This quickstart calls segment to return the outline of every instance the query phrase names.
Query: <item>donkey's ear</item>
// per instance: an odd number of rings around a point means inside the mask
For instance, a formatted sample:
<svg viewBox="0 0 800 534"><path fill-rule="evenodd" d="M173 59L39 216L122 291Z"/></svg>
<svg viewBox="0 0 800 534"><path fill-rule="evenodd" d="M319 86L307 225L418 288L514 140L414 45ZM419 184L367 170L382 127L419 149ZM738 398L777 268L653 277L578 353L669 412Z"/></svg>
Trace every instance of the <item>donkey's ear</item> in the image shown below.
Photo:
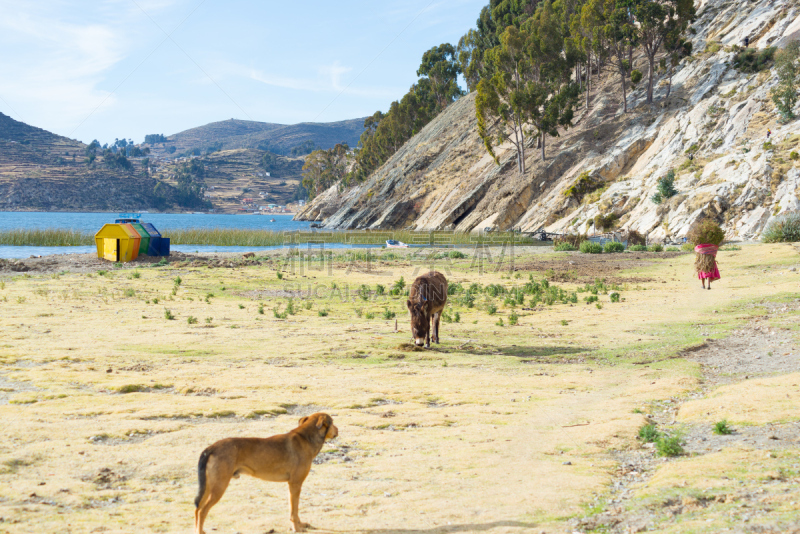
<svg viewBox="0 0 800 534"><path fill-rule="evenodd" d="M407 307L409 310L410 311L412 310L413 306L410 300L407 300Z"/></svg>

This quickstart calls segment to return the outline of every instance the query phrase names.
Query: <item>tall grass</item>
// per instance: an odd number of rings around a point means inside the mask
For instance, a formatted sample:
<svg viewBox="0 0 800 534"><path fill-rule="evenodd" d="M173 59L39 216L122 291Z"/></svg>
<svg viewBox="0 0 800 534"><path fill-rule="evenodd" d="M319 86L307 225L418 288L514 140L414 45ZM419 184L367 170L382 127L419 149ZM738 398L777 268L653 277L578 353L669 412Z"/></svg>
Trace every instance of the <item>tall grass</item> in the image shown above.
<svg viewBox="0 0 800 534"><path fill-rule="evenodd" d="M282 232L248 229L213 228L187 228L189 229L161 230L162 236L170 238L172 245L259 246L278 246L311 243L337 243L375 245L383 245L388 238L412 245L435 246L466 245L506 245L512 243L516 245L542 245L546 244L520 235L508 232L497 232L479 235L460 232L414 232L405 230L391 231ZM34 230L12 230L0 231L0 245L31 246L73 246L94 244L94 234L80 231L50 228Z"/></svg>
<svg viewBox="0 0 800 534"><path fill-rule="evenodd" d="M94 244L94 238L92 234L82 232L76 230L50 228L46 229L19 229L0 231L0 245L25 246L77 246L90 245Z"/></svg>
<svg viewBox="0 0 800 534"><path fill-rule="evenodd" d="M796 242L800 241L800 213L791 212L781 215L772 221L762 234L762 240L766 243L789 242Z"/></svg>

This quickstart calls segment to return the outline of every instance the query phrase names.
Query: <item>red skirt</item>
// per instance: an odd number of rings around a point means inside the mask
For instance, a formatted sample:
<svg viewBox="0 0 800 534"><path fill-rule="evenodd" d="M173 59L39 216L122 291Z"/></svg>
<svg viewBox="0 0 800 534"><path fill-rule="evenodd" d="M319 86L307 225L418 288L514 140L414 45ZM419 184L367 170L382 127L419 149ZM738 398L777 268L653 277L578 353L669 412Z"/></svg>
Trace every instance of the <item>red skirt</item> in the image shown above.
<svg viewBox="0 0 800 534"><path fill-rule="evenodd" d="M712 272L698 271L698 276L699 280L708 279L711 281L715 281L721 278L719 270L716 266Z"/></svg>

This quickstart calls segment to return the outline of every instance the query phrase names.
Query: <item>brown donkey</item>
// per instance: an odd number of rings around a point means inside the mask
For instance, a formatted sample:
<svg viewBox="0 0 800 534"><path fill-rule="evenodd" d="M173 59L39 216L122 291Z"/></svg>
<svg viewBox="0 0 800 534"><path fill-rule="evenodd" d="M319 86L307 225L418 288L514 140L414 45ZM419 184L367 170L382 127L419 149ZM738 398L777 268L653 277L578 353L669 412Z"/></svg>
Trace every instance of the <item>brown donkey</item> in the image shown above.
<svg viewBox="0 0 800 534"><path fill-rule="evenodd" d="M433 271L416 278L410 288L407 304L411 317L412 336L416 345L430 347L431 335L431 321L433 324L433 341L439 344L439 327L441 313L447 303L448 284L446 278L441 273Z"/></svg>

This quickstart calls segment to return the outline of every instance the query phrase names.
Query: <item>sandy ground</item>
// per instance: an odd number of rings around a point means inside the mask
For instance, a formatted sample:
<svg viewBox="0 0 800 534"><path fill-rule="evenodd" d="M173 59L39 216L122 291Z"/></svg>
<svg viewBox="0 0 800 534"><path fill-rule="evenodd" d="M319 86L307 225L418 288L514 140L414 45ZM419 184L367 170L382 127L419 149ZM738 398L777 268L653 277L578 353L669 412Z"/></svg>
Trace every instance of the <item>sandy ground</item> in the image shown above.
<svg viewBox="0 0 800 534"><path fill-rule="evenodd" d="M790 245L750 245L719 256L724 278L710 292L701 290L691 271L692 255L622 254L597 257L530 251L491 261L405 253L365 258L362 251L291 261L279 252L258 257L175 255L170 262L116 266L86 256L56 259L38 258L0 265L0 418L7 428L0 443L0 532L191 532L198 453L219 438L242 435L266 436L292 429L302 415L321 410L332 413L341 437L326 445L304 487L300 514L321 532L420 533L449 532L582 532L592 528L647 529L666 532L783 531L796 527L798 375L792 369L797 356L798 254ZM448 308L460 321L442 323L442 344L425 351L410 351L404 298L385 295L402 276L406 283L431 266L444 272L452 284L513 287L544 278L579 297L576 303L513 303L483 292L471 307L454 294ZM234 482L208 519L208 532L286 532L289 526L285 487L244 477ZM639 428L650 420L668 432L681 427L687 453L672 459L661 458L635 438ZM725 417L737 433L701 447L711 425ZM606 278L592 303L586 282ZM748 516L729 512L745 502ZM295 313L282 318L291 297Z"/></svg>

